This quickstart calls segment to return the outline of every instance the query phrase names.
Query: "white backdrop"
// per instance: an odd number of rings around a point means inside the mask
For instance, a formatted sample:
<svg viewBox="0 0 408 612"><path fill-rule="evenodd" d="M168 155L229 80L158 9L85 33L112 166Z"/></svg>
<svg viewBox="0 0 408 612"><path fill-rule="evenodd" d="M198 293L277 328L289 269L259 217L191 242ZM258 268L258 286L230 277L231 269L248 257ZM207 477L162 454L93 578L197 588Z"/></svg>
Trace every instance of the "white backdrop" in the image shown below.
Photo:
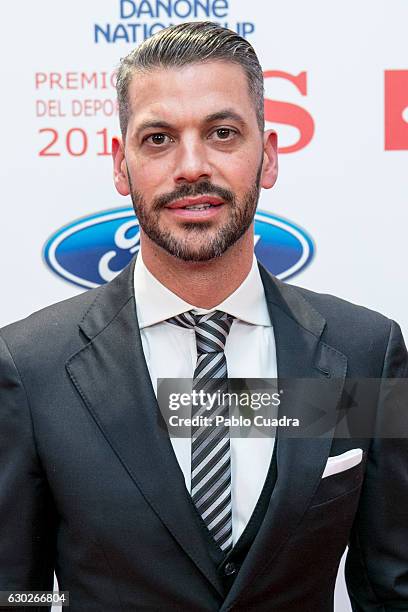
<svg viewBox="0 0 408 612"><path fill-rule="evenodd" d="M281 147L290 151L280 156L280 176L276 188L262 194L259 208L289 220L304 229L314 242L315 252L311 263L289 281L317 291L332 293L380 311L397 320L408 334L406 242L408 223L407 190L408 109L408 58L406 54L406 30L408 6L405 0L367 0L338 2L290 0L275 2L235 0L167 0L171 15L166 17L153 0L96 0L61 2L42 0L38 2L2 3L1 130L2 141L1 186L2 203L0 261L3 290L0 314L1 326L48 304L79 293L84 290L54 274L43 260L43 245L60 228L80 218L131 204L114 191L109 154L111 135L119 132L111 76L120 58L129 52L150 28L191 19L196 8L198 19L206 19L203 6L211 9L209 18L246 34L257 51L266 74L267 126L277 128ZM341 579L335 601L337 612L350 610Z"/></svg>

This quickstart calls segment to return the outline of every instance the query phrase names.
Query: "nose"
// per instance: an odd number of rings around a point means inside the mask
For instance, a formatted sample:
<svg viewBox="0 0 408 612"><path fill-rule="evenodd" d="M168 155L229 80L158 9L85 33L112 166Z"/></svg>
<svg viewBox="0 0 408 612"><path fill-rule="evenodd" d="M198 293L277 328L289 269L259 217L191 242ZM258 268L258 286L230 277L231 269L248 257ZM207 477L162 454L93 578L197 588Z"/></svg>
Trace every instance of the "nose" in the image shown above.
<svg viewBox="0 0 408 612"><path fill-rule="evenodd" d="M194 182L204 179L209 179L212 173L207 151L204 143L199 138L192 138L180 143L176 162L176 166L174 176L175 183Z"/></svg>

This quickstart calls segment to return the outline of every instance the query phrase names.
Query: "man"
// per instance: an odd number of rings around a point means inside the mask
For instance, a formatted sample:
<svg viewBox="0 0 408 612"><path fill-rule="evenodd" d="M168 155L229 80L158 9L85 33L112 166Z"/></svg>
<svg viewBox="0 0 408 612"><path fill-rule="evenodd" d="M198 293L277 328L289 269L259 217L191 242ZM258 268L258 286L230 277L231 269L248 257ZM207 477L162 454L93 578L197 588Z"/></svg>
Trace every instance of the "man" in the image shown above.
<svg viewBox="0 0 408 612"><path fill-rule="evenodd" d="M201 389L214 377L335 380L337 390L323 408L334 423L345 379L407 377L407 354L398 325L378 314L332 297L285 285L274 278L255 260L253 221L260 188L272 188L277 174L275 133L264 129L262 71L251 45L234 33L210 23L190 23L168 28L149 39L123 60L117 77L122 138L113 139L114 182L121 195L131 195L141 229L141 249L135 260L109 284L48 308L1 330L0 371L0 590L50 590L55 569L60 589L70 591L70 610L132 610L326 612L333 609L333 591L340 558L348 543L347 582L354 611L408 610L408 534L406 514L408 444L405 440L339 438L332 433L312 439L256 438L249 440L210 436L205 428L193 438L169 438L156 401L157 378L192 378ZM377 394L374 401L377 417L384 408ZM302 398L297 397L292 408L302 408Z"/></svg>

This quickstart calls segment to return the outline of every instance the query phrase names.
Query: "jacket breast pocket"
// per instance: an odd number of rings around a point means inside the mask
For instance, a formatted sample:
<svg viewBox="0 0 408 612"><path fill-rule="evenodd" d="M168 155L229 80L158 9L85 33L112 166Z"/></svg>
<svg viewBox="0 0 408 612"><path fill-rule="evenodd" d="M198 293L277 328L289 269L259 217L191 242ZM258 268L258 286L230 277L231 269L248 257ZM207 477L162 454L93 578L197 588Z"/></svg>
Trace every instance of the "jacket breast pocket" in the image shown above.
<svg viewBox="0 0 408 612"><path fill-rule="evenodd" d="M355 490L357 495L363 482L367 456L366 450L362 454L361 461L353 466L343 470L329 475L322 478L309 506L311 508L330 501L341 497Z"/></svg>

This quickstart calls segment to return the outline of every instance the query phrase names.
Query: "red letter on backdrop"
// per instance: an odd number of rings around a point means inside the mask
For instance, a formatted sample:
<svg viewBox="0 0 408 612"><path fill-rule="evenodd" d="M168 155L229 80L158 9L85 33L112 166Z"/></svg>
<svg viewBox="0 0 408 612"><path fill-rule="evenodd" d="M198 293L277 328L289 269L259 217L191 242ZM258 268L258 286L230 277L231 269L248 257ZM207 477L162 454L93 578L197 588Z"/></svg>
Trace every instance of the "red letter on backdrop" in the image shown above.
<svg viewBox="0 0 408 612"><path fill-rule="evenodd" d="M300 132L300 136L297 142L289 146L281 147L277 150L281 153L291 153L299 150L307 146L310 142L314 133L314 122L312 117L306 110L299 106L293 104L271 100L265 98L265 119L267 121L289 125L296 127ZM267 71L263 73L265 78L282 78L287 80L294 84L300 93L304 96L307 94L307 72L302 72L296 76L280 71Z"/></svg>
<svg viewBox="0 0 408 612"><path fill-rule="evenodd" d="M408 150L408 122L403 117L403 111L408 108L408 70L386 70L385 75L385 150Z"/></svg>

